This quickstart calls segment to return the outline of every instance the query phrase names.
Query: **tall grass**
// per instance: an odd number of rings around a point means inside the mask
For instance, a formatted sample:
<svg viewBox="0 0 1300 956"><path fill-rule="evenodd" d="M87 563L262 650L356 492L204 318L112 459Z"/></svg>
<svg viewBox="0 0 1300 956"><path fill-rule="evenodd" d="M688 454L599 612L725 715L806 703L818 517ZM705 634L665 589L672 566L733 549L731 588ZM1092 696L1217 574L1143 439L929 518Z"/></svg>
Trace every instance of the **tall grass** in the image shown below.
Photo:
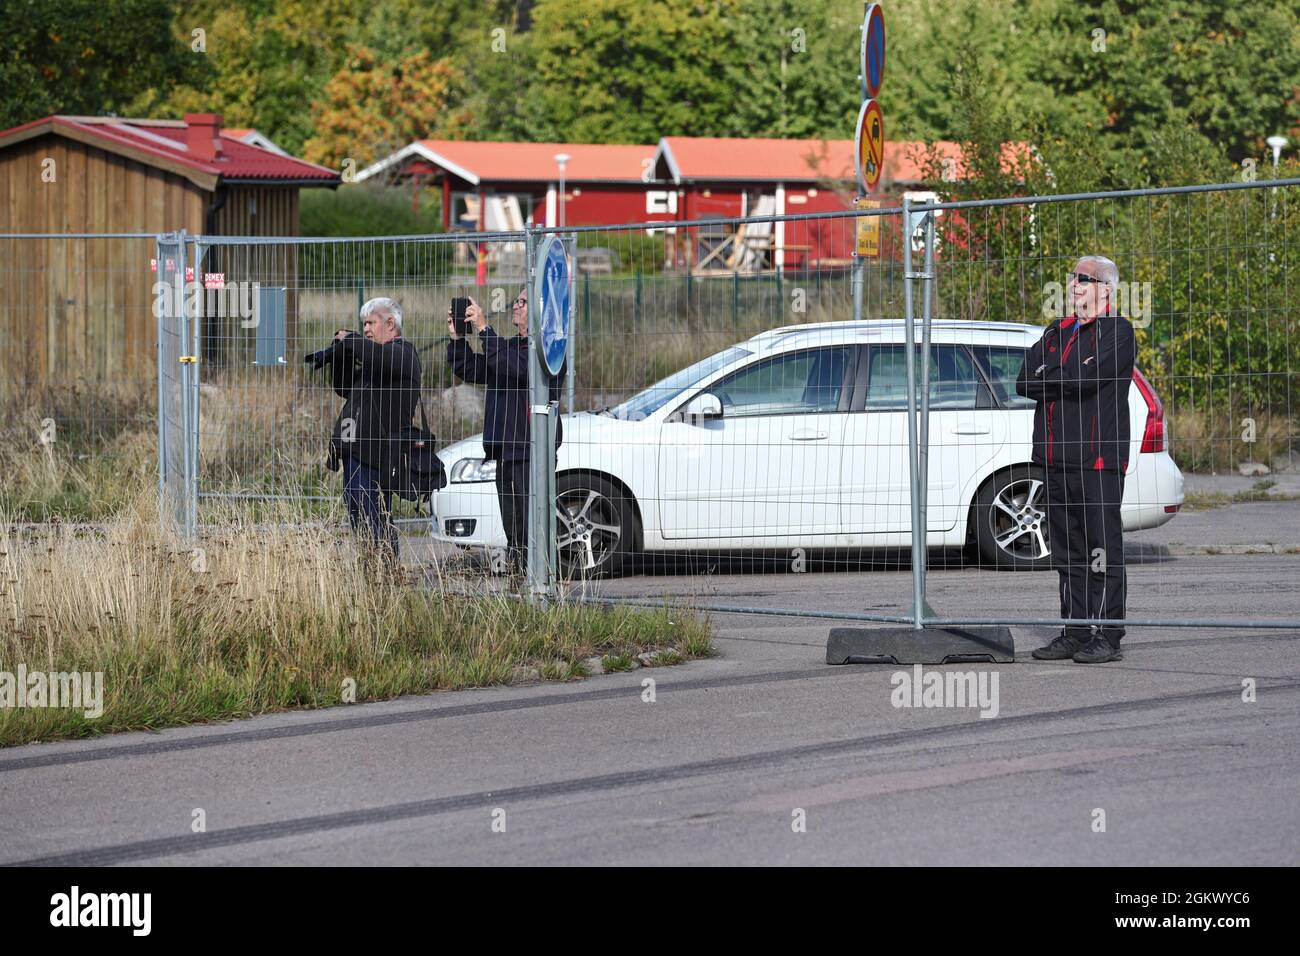
<svg viewBox="0 0 1300 956"><path fill-rule="evenodd" d="M687 611L660 612L570 604L542 610L512 598L461 587L445 576L415 587L408 576L379 567L334 525L275 522L255 527L232 514L215 524L191 547L166 532L148 493L111 521L92 530L63 524L20 534L6 521L0 533L0 671L104 672L103 716L90 720L79 710L47 708L0 709L0 745L234 718L290 708L326 706L343 702L353 681L356 701L509 682L528 672L553 680L582 676L584 658L608 655L618 659L660 647L674 660L707 654L710 642L705 621Z"/></svg>
<svg viewBox="0 0 1300 956"><path fill-rule="evenodd" d="M1171 455L1182 470L1197 473L1232 471L1242 462L1259 462L1271 467L1282 465L1294 467L1300 447L1300 433L1296 421L1282 414L1261 415L1254 419L1253 435L1244 423L1242 415L1230 415L1227 408L1203 409L1185 406L1173 411L1167 410L1168 441Z"/></svg>

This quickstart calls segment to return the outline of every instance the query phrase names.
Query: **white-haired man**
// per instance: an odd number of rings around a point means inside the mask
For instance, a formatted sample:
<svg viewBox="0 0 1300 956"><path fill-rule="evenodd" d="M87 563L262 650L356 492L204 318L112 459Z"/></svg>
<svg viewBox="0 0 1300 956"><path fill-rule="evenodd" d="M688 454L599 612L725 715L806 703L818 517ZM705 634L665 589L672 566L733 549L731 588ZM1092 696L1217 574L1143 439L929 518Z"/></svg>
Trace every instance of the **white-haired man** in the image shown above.
<svg viewBox="0 0 1300 956"><path fill-rule="evenodd" d="M354 532L365 530L374 545L395 562L399 551L397 532L391 521L391 491L385 491L383 478L391 462L391 437L411 421L419 399L422 372L417 350L402 337L402 311L399 304L390 298L373 298L360 308L363 334L341 329L330 352L332 381L335 392L346 400L335 424L331 442L331 459L337 459L342 468L344 500Z"/></svg>
<svg viewBox="0 0 1300 956"><path fill-rule="evenodd" d="M1131 324L1114 309L1119 274L1114 262L1100 255L1081 257L1068 277L1067 316L1051 324L1028 353L1017 381L1017 392L1036 401L1033 431L1033 459L1045 469L1049 541L1053 564L1059 575L1061 616L1066 619L1102 619L1121 622L1125 616L1126 578L1123 553L1121 503L1129 453L1129 395L1135 361L1135 336ZM1099 663L1122 659L1120 642L1126 630L1119 623L1098 626L1068 625L1049 645L1032 651L1036 659Z"/></svg>

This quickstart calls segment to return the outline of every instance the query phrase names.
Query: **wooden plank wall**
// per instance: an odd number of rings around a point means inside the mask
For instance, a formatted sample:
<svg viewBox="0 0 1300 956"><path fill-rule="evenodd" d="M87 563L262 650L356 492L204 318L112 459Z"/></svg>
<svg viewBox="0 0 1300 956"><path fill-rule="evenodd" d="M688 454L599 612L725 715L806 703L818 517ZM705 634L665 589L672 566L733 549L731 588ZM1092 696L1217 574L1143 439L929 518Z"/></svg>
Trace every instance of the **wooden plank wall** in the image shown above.
<svg viewBox="0 0 1300 956"><path fill-rule="evenodd" d="M154 374L156 331L149 260L154 254L153 239L0 240L0 380L13 377L26 384L82 380L138 379ZM193 235L206 232L205 215L213 196L181 177L52 134L20 143L0 152L0 232L163 232L184 229ZM298 232L299 192L296 186L230 186L226 204L216 217L217 235L294 236ZM228 262L206 263L207 270L289 287L288 317L291 334L297 310L297 247L278 245L222 251ZM42 182L42 161L54 160L55 182ZM251 335L236 324L232 334Z"/></svg>
<svg viewBox="0 0 1300 956"><path fill-rule="evenodd" d="M298 235L299 193L297 188L267 186L236 185L227 187L225 202L215 216L215 235L226 236L294 237ZM280 243L216 247L209 252L208 271L225 272L228 282L241 281L286 287L286 333L289 343L295 340L298 293L298 246ZM206 324L204 337L205 357L215 363L250 364L255 350L255 329L242 329L237 318L214 319Z"/></svg>

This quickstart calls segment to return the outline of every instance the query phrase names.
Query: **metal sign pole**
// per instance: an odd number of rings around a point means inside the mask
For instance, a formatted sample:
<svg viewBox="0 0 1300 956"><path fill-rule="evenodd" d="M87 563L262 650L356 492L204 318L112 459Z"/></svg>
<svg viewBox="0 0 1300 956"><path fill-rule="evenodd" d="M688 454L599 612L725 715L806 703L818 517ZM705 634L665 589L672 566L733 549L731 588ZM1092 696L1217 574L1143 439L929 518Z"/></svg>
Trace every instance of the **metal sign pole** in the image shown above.
<svg viewBox="0 0 1300 956"><path fill-rule="evenodd" d="M529 600L535 604L544 599L546 590L544 501L545 497L545 418L537 413L538 407L547 405L548 397L540 350L541 324L541 305L534 293L536 273L536 237L530 226L525 229L525 254L529 300L528 321L528 399L530 434L528 517L527 575Z"/></svg>
<svg viewBox="0 0 1300 956"><path fill-rule="evenodd" d="M569 274L569 336L566 360L567 364L566 385L566 406L568 414L573 414L575 410L575 383L576 351L575 343L576 327L576 315L577 247L576 234L571 234L565 243L570 265Z"/></svg>
<svg viewBox="0 0 1300 956"><path fill-rule="evenodd" d="M853 317L855 321L861 321L863 317L865 262L857 247L857 233L861 226L861 219L854 219L854 225L855 239L854 243L852 283L853 307Z"/></svg>
<svg viewBox="0 0 1300 956"><path fill-rule="evenodd" d="M542 605L555 599L556 538L555 489L555 442L560 403L550 401L550 384L553 373L546 340L547 318L557 293L568 299L568 275L563 276L563 284L552 287L548 280L551 273L550 258L557 247L566 268L563 245L546 238L540 243L540 251L548 260L539 264L539 247L534 231L526 231L526 257L528 261L529 328L529 419L530 425L528 573L530 602ZM567 329L561 331L567 352ZM563 322L568 317L566 302Z"/></svg>

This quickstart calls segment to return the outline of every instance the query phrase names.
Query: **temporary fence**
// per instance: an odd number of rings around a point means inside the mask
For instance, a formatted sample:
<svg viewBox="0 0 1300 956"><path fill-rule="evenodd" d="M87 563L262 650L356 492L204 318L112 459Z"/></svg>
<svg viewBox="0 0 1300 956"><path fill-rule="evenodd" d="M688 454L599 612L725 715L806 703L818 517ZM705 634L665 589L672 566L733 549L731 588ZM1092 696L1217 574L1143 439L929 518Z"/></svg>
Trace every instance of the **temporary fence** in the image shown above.
<svg viewBox="0 0 1300 956"><path fill-rule="evenodd" d="M424 407L452 477L427 514L404 510L438 555L493 555L506 544L492 466L482 446L484 390L459 380L447 360L447 310L454 295L475 297L498 332L510 334L516 298L533 296L536 251L547 236L562 235L570 264L568 360L562 389L563 432L552 483L533 483L534 540L552 522L554 558L533 557L533 592L601 600L649 600L653 591L593 582L630 575L693 576L719 567L788 574L810 569L913 570L909 599L875 610L855 598L859 577L831 578L844 599L819 607L713 605L720 609L920 625L999 622L1105 627L1090 576L1109 574L1111 600L1124 556L1106 543L1113 512L1076 511L1070 531L1086 617L1026 614L1022 601L963 606L960 575L926 574L927 568L983 571L1052 568L1047 471L1033 456L1034 398L1016 390L1026 355L1050 324L1069 317L1079 285L1066 278L1083 255L1106 256L1119 270L1108 295L1135 331L1135 364L1106 420L1054 431L1073 469L1123 474L1120 514L1125 533L1175 522L1187 503L1182 472L1293 465L1297 439L1293 288L1300 180L948 203L906 201L901 208L513 232L346 239L155 236L152 306L157 326L159 459L162 490L182 531L195 534L215 503L292 502L304 516L323 513L339 497L339 480L324 464L340 402L326 373L303 362L342 330L359 328L358 307L381 295L401 303L404 336L422 358ZM1144 617L1130 595L1128 623L1296 627L1285 601L1272 592L1255 618L1202 620ZM1128 458L1084 470L1077 465L1118 429L1126 415ZM0 237L0 248L21 249L24 237Z"/></svg>

